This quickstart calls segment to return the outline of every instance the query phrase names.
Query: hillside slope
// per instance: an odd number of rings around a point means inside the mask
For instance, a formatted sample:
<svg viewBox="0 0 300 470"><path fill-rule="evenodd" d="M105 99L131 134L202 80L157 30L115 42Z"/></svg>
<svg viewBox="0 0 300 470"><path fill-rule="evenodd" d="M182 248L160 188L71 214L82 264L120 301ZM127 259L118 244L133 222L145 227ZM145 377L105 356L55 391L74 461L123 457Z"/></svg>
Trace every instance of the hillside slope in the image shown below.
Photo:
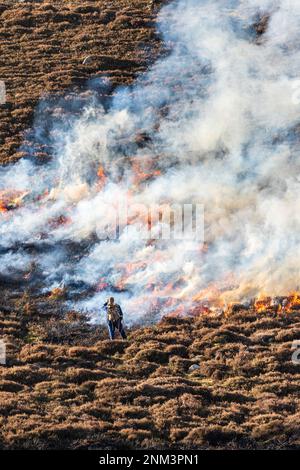
<svg viewBox="0 0 300 470"><path fill-rule="evenodd" d="M60 302L42 299L36 304L29 294L22 296L20 286L1 286L0 315L1 338L7 345L7 364L0 366L0 448L10 449L77 448L236 448L299 448L300 391L300 366L292 363L292 342L300 339L300 312L278 315L268 312L239 311L227 317L167 318L152 326L141 326L130 331L128 341L108 342L106 328L89 325L85 318L74 312L63 316ZM7 102L0 106L0 163L8 163L26 155L28 149L20 148L32 124L37 103L45 94L63 94L69 89L85 93L87 80L97 77L109 77L113 86L132 82L160 52L160 43L153 24L160 0L29 1L15 2L5 0L0 3L0 78L7 86ZM43 156L47 149L34 148L34 157ZM258 27L258 34L263 34L265 20ZM200 366L194 370L189 369L194 364Z"/></svg>
<svg viewBox="0 0 300 470"><path fill-rule="evenodd" d="M0 321L8 347L8 363L0 368L0 398L1 448L8 448L170 448L213 448L217 447L242 448L294 448L299 446L300 399L299 394L300 366L292 363L292 342L300 337L300 313L275 315L271 312L257 313L249 311L240 311L228 317L166 318L156 325L131 329L128 341L108 342L106 329L87 324L84 318L72 312L65 317L57 314L58 306L40 310L20 304L1 313ZM199 365L199 369L189 370L193 364Z"/></svg>
<svg viewBox="0 0 300 470"><path fill-rule="evenodd" d="M19 148L24 138L24 132L32 123L35 108L39 99L47 94L62 93L72 89L79 91L84 88L87 80L97 77L109 77L113 86L130 83L136 75L144 70L149 62L154 60L159 48L159 39L156 35L154 21L157 9L161 2L154 0L105 0L87 1L73 0L66 2L54 0L11 2L11 0L4 0L0 5L0 80L5 82L7 93L6 104L0 105L0 162L5 163L15 160L24 154L19 152Z"/></svg>

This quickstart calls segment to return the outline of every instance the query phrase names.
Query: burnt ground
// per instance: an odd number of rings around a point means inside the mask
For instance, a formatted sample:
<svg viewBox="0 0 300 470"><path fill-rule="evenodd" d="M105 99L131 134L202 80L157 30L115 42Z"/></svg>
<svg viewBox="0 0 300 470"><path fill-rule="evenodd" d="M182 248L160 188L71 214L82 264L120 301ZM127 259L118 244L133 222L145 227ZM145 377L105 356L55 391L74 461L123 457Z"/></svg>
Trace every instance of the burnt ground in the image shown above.
<svg viewBox="0 0 300 470"><path fill-rule="evenodd" d="M126 449L147 448L231 448L299 448L300 394L299 390L300 366L292 363L292 342L300 337L300 312L275 314L270 311L259 313L246 309L223 317L204 316L196 318L164 318L156 325L131 329L127 341L118 340L109 342L105 328L88 324L85 318L75 313L61 314L58 300L36 302L27 295L20 299L6 300L0 311L0 324L7 346L7 363L0 368L0 447L9 449L78 448ZM200 367L191 371L192 364L196 364Z"/></svg>
<svg viewBox="0 0 300 470"><path fill-rule="evenodd" d="M58 299L36 301L29 295L15 295L1 287L0 313L1 337L7 344L7 364L0 366L0 448L108 448L287 448L299 447L300 391L300 366L292 363L292 342L300 338L300 312L276 314L269 312L240 311L226 317L166 318L156 325L136 328L130 331L128 341L108 342L105 328L88 325L85 318L75 313L63 314ZM160 52L161 45L154 29L154 19L160 2L152 0L39 1L21 2L7 0L0 2L0 80L6 81L7 103L0 106L0 161L6 164L25 155L20 146L32 124L37 103L45 94L56 95L71 89L84 94L87 81L96 77L109 77L113 86L131 83ZM193 371L188 370L194 363L200 367ZM43 148L32 152L43 153Z"/></svg>

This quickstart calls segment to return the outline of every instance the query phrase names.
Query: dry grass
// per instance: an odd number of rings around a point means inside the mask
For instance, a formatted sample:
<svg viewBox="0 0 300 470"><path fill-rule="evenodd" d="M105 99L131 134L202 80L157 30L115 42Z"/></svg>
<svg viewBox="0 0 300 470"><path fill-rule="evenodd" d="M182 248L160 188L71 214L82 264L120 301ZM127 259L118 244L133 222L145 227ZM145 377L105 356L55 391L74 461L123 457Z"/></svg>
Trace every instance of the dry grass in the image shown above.
<svg viewBox="0 0 300 470"><path fill-rule="evenodd" d="M7 90L7 103L0 106L0 162L5 163L16 160L29 152L42 159L47 157L47 148L26 148L25 152L20 152L19 148L24 139L24 131L30 127L33 121L35 108L41 96L51 93L60 93L71 88L84 94L86 81L92 78L105 76L109 77L113 86L132 82L135 76L144 70L148 62L156 57L159 47L159 40L154 31L153 24L156 10L160 3L149 0L96 0L91 1L71 0L67 2L42 0L38 2L32 1L19 1L4 0L0 6L0 79L5 82ZM87 62L82 64L88 56Z"/></svg>
<svg viewBox="0 0 300 470"><path fill-rule="evenodd" d="M109 342L105 328L90 326L82 316L73 311L63 317L60 313L60 298L44 299L40 306L28 293L21 297L1 287L0 316L1 337L7 343L8 363L0 368L0 448L10 449L43 448L193 448L295 448L299 446L300 399L299 395L300 367L291 363L291 345L293 340L300 339L300 312L276 316L266 313L259 316L253 312L238 311L228 318L163 319L158 325L138 328L129 332L129 341ZM131 82L159 52L160 44L153 27L156 6L160 4L159 0L122 0L13 2L5 0L0 4L0 79L5 81L7 89L7 103L0 106L0 162L9 162L25 156L30 152L41 161L48 158L49 149L45 146L20 149L25 130L31 127L37 101L46 93L62 93L70 87L83 97L86 92L85 82L90 78L108 76L114 86ZM267 17L254 25L259 36L267 26ZM188 368L196 362L200 368L191 372ZM61 114L59 106L50 112Z"/></svg>
<svg viewBox="0 0 300 470"><path fill-rule="evenodd" d="M50 300L48 310L43 301L43 312L39 312L38 301L33 316L23 315L23 304L14 299L0 316L0 320L5 339L10 343L7 365L0 368L0 400L1 448L84 448L91 447L114 448L146 448L158 446L164 448L295 448L299 446L298 421L300 414L299 384L300 366L291 363L291 340L300 339L300 313L274 316L267 313L257 316L247 311L239 312L228 317L184 319L167 318L152 327L138 328L129 332L129 340L110 342L105 329L92 327L79 315L73 313L64 317L56 313ZM34 325L39 326L42 336L29 334ZM62 332L59 338L52 333L54 323ZM200 364L199 369L190 372L189 367L195 363Z"/></svg>

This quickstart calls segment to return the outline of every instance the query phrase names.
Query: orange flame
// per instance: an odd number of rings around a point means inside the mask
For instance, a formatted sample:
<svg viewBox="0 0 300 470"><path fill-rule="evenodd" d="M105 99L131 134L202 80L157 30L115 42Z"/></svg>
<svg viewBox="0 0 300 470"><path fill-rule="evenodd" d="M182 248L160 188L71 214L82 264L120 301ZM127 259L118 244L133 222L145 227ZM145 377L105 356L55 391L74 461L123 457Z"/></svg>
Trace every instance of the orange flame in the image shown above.
<svg viewBox="0 0 300 470"><path fill-rule="evenodd" d="M109 285L105 280L104 278L101 278L98 283L96 287L96 291L101 291L106 289Z"/></svg>
<svg viewBox="0 0 300 470"><path fill-rule="evenodd" d="M21 206L23 200L29 193L28 191L12 190L2 190L4 191L0 191L0 212L8 212L8 211L16 209Z"/></svg>
<svg viewBox="0 0 300 470"><path fill-rule="evenodd" d="M282 306L284 311L289 311L296 310L300 309L300 293L295 292L293 293L283 301Z"/></svg>
<svg viewBox="0 0 300 470"><path fill-rule="evenodd" d="M105 173L104 169L102 165L101 164L98 168L97 174L98 178L98 186L99 190L103 189L106 183L107 177Z"/></svg>
<svg viewBox="0 0 300 470"><path fill-rule="evenodd" d="M49 298L51 300L59 300L64 298L66 294L66 289L64 288L58 287L53 289L52 290L50 293Z"/></svg>
<svg viewBox="0 0 300 470"><path fill-rule="evenodd" d="M148 158L137 158L132 160L132 168L134 175L133 181L133 185L137 186L146 181L154 177L160 176L161 175L161 171L157 169L154 169L153 166L155 164L153 160Z"/></svg>
<svg viewBox="0 0 300 470"><path fill-rule="evenodd" d="M265 311L272 306L272 299L271 297L267 297L265 298L256 300L254 304L254 308L258 314L259 313Z"/></svg>

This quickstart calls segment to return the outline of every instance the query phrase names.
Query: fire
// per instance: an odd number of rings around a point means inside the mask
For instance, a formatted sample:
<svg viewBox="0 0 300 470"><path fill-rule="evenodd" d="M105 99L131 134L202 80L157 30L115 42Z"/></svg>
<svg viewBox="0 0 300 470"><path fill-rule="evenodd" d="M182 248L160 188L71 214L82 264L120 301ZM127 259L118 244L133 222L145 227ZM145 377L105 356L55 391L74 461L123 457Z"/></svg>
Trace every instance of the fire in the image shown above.
<svg viewBox="0 0 300 470"><path fill-rule="evenodd" d="M215 315L223 314L226 316L238 311L249 311L254 312L259 315L268 312L276 314L288 314L300 310L300 292L293 292L285 296L272 296L264 294L260 294L258 297L250 299L244 302L232 301L228 302L229 294L228 296L229 290L223 290L220 285L213 284L204 289L192 298L192 306L185 313L189 315L196 316L204 314ZM174 315L178 314L175 312L180 312L180 309L176 307Z"/></svg>
<svg viewBox="0 0 300 470"><path fill-rule="evenodd" d="M272 306L272 298L270 297L264 297L266 298L259 299L255 301L254 306L255 311L258 313L264 312Z"/></svg>
<svg viewBox="0 0 300 470"><path fill-rule="evenodd" d="M98 186L99 190L103 189L106 183L107 177L105 173L104 169L102 165L101 164L98 168L97 174L98 178Z"/></svg>
<svg viewBox="0 0 300 470"><path fill-rule="evenodd" d="M31 192L27 191L7 190L2 190L4 191L0 191L0 212L7 212L18 208L21 206L24 199Z"/></svg>
<svg viewBox="0 0 300 470"><path fill-rule="evenodd" d="M210 286L205 289L204 289L199 293L193 297L193 301L196 302L200 302L204 300L208 301L215 304L218 303L218 304L223 302L219 299L221 298L221 293L218 287L214 285Z"/></svg>
<svg viewBox="0 0 300 470"><path fill-rule="evenodd" d="M179 305L178 307L173 310L172 311L168 316L172 317L176 317L183 316L185 313L185 309L184 305Z"/></svg>
<svg viewBox="0 0 300 470"><path fill-rule="evenodd" d="M126 290L126 285L131 282L130 281L131 276L135 275L138 272L146 268L146 263L142 261L131 262L133 263L124 264L120 264L116 265L116 269L121 272L121 276L119 280L120 281L117 281L115 285L118 290Z"/></svg>
<svg viewBox="0 0 300 470"><path fill-rule="evenodd" d="M101 278L98 283L95 289L97 291L102 291L106 289L109 285L105 280L104 278Z"/></svg>
<svg viewBox="0 0 300 470"><path fill-rule="evenodd" d="M292 293L288 298L284 299L283 304L283 309L286 311L296 310L300 309L300 293L294 292L296 293Z"/></svg>
<svg viewBox="0 0 300 470"><path fill-rule="evenodd" d="M157 177L161 175L161 171L158 169L153 168L153 167L155 163L153 159L145 158L136 158L131 161L131 163L134 176L133 179L133 183L134 187L139 185L145 181L149 180L149 179Z"/></svg>
<svg viewBox="0 0 300 470"><path fill-rule="evenodd" d="M49 298L51 300L60 300L65 298L66 293L66 289L62 287L58 287L53 289L52 290L50 293Z"/></svg>
<svg viewBox="0 0 300 470"><path fill-rule="evenodd" d="M254 309L257 313L261 313L270 310L278 312L287 313L300 309L300 293L294 292L287 296L275 297L268 296L260 298L254 302Z"/></svg>
<svg viewBox="0 0 300 470"><path fill-rule="evenodd" d="M272 312L278 314L285 314L294 312L300 309L300 293L294 292L289 295L285 296L274 296L276 297L262 295L257 298L245 303L232 302L228 304L223 306L222 310L224 314L230 314L237 310L244 310L253 311L258 314L262 314L266 312ZM217 303L217 305L213 299L212 303L211 301L207 302L208 307L207 308L210 313L215 312L220 309L221 302ZM197 311L198 307L195 307L194 311Z"/></svg>

